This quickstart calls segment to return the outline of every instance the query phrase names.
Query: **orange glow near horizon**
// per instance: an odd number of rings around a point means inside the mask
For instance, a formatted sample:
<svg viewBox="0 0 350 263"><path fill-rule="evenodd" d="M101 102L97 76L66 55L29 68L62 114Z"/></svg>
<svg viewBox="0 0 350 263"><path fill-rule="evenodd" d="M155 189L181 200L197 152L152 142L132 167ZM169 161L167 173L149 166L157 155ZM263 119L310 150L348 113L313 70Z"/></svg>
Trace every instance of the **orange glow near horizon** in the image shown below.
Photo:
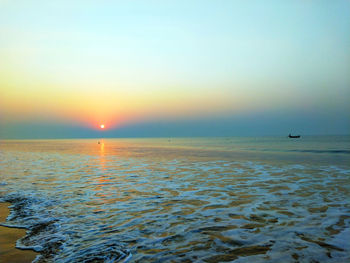
<svg viewBox="0 0 350 263"><path fill-rule="evenodd" d="M349 90L349 43L350 13L342 10L350 10L350 1L333 5L330 13L328 4L310 3L305 7L296 1L285 6L263 5L263 13L260 4L233 3L229 1L202 1L198 4L188 5L186 1L172 1L170 5L164 1L140 1L135 14L135 4L131 1L45 1L0 1L1 26L0 32L0 138L86 137L98 134L102 136L150 136L154 128L154 136L159 135L205 134L219 135L240 133L240 124L243 132L262 134L258 127L278 133L274 127L261 124L260 115L279 126L284 135L291 125L304 127L312 119L321 126L309 129L318 133L322 127L327 134L339 129L339 133L348 134ZM193 22L200 25L209 30L200 30ZM201 130L195 123L204 127L208 124L208 129ZM243 10L232 15L231 9ZM281 12L288 17L281 22ZM311 58L305 61L305 54L309 54ZM309 8L318 10L310 14ZM246 19L248 13L254 19ZM31 2L23 7L22 2ZM299 23L289 23L295 20Z"/></svg>

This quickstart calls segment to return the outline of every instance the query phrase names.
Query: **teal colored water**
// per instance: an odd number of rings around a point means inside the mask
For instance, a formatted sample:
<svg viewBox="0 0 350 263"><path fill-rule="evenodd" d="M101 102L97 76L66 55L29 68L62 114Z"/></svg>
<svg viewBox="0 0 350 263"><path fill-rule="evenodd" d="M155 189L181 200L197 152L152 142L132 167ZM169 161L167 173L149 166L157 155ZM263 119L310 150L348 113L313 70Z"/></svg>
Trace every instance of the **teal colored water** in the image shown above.
<svg viewBox="0 0 350 263"><path fill-rule="evenodd" d="M30 248L41 253L39 262L294 262L298 260L302 262L346 262L350 256L350 201L350 136L311 136L298 139L290 139L286 137L268 137L246 138L240 137L210 138L107 139L0 141L0 200L12 202L12 213L3 225L29 228L27 236L16 243L19 248Z"/></svg>

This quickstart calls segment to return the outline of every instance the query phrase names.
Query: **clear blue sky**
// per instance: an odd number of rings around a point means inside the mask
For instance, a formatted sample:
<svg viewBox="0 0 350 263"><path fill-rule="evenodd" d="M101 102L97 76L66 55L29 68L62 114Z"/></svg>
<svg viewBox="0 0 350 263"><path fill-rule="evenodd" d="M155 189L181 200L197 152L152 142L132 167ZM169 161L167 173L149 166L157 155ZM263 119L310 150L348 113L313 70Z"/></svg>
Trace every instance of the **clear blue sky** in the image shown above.
<svg viewBox="0 0 350 263"><path fill-rule="evenodd" d="M185 136L208 135L212 136L243 135L275 135L293 132L304 134L350 134L350 128L350 1L165 1L136 0L132 1L0 1L0 138L18 138L77 137L98 136L102 133L96 129L102 123L106 125L105 135L112 136Z"/></svg>

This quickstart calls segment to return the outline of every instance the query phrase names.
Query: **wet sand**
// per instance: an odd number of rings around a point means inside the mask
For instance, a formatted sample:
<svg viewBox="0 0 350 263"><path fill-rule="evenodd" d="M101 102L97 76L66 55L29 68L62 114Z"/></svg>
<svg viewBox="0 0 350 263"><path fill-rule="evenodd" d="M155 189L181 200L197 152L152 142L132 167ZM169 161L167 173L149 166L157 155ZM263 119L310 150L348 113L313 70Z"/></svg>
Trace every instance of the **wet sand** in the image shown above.
<svg viewBox="0 0 350 263"><path fill-rule="evenodd" d="M17 263L28 263L33 261L38 254L34 252L29 250L21 250L15 248L16 241L26 235L26 229L11 228L0 226L0 263L10 263L8 262ZM0 222L5 222L7 217L9 214L9 207L10 203L0 203Z"/></svg>

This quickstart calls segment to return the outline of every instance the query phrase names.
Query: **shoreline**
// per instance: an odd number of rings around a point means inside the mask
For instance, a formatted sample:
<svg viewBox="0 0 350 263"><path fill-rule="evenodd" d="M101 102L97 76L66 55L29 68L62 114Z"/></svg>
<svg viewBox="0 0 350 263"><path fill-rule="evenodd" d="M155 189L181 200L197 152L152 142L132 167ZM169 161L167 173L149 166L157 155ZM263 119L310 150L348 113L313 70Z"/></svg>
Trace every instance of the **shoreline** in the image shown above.
<svg viewBox="0 0 350 263"><path fill-rule="evenodd" d="M13 263L29 263L33 261L36 257L39 254L31 250L23 250L16 248L16 241L26 235L26 229L20 228L13 228L2 226L0 226L0 263L12 262ZM0 202L0 222L2 223L6 221L6 219L10 213L9 207L11 204L7 202Z"/></svg>

